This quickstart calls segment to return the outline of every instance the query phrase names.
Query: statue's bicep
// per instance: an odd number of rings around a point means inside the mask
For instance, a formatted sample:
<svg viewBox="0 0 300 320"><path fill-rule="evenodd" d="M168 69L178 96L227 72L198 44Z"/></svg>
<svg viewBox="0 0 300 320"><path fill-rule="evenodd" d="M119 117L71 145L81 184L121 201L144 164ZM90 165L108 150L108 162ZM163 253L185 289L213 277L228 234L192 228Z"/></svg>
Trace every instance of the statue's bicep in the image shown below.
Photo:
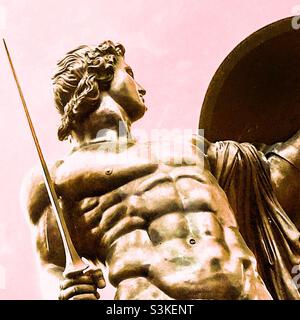
<svg viewBox="0 0 300 320"><path fill-rule="evenodd" d="M52 211L51 206L48 206L44 211L38 222L35 226L35 237L37 250L40 257L40 259L43 264L53 264L57 266L64 267L65 263L65 257L63 245L55 217Z"/></svg>

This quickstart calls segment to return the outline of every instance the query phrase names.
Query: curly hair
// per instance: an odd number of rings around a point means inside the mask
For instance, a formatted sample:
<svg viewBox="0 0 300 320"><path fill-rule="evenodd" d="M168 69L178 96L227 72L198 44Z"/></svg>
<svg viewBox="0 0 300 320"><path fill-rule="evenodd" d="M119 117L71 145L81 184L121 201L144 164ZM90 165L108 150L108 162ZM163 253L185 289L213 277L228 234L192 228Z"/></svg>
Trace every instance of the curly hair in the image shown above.
<svg viewBox="0 0 300 320"><path fill-rule="evenodd" d="M61 115L61 123L58 129L58 137L60 141L65 140L69 136L74 124L82 119L87 115L96 110L101 101L100 91L108 90L113 79L116 64L119 56L125 56L125 48L120 44L115 44L111 41L105 41L96 47L83 45L74 50L68 52L64 58L58 62L56 72L52 78L53 82L54 98L56 107Z"/></svg>

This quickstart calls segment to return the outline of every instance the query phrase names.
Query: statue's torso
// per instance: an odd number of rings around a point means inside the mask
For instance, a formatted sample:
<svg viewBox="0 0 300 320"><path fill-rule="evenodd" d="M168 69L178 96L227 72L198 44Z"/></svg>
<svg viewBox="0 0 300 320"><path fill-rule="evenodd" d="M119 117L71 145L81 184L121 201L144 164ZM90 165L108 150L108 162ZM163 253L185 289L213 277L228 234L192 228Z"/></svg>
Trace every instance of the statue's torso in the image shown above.
<svg viewBox="0 0 300 320"><path fill-rule="evenodd" d="M111 151L103 151L110 145L100 144L90 145L71 154L57 170L55 180L59 192L65 200L66 211L72 216L75 227L73 232L79 244L81 255L97 255L108 262L110 282L117 287L116 299L213 299L264 298L269 297L256 273L255 259L243 241L238 231L233 211L230 207L226 196L211 173L207 159L190 141L181 143L181 148L173 144L159 142L134 144L126 150L115 152L110 144ZM183 149L185 158L180 157Z"/></svg>

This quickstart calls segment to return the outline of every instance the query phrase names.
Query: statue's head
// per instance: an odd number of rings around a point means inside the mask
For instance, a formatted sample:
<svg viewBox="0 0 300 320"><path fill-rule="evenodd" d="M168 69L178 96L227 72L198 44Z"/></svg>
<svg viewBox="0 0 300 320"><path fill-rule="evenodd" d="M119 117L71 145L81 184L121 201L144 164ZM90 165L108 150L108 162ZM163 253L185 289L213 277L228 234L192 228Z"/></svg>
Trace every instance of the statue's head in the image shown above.
<svg viewBox="0 0 300 320"><path fill-rule="evenodd" d="M53 77L54 95L56 106L62 117L60 126L58 130L58 138L63 141L69 136L75 125L78 126L82 120L99 108L104 93L109 94L115 102L121 106L126 112L130 120L134 121L142 117L146 109L143 97L145 90L134 80L132 69L124 62L125 48L120 44L115 44L110 41L106 41L97 46L81 46L74 50L67 53L65 57L58 62L58 69Z"/></svg>

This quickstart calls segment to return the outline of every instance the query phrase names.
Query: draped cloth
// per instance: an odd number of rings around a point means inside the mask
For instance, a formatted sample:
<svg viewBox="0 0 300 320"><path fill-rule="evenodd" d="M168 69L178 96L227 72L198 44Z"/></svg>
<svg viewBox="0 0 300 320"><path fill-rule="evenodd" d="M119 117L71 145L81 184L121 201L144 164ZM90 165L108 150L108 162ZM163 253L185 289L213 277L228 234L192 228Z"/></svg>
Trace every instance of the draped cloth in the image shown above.
<svg viewBox="0 0 300 320"><path fill-rule="evenodd" d="M250 249L256 257L258 265L258 271L263 279L269 291L274 299L300 299L300 295L299 291L300 283L297 286L297 281L293 281L295 266L300 265L300 234L296 227L284 211L276 198L272 186L269 172L268 163L263 153L257 150L253 145L246 143L241 144L231 141L219 142L214 144L214 160L211 169L219 184L227 195L230 204L236 216L240 231Z"/></svg>

